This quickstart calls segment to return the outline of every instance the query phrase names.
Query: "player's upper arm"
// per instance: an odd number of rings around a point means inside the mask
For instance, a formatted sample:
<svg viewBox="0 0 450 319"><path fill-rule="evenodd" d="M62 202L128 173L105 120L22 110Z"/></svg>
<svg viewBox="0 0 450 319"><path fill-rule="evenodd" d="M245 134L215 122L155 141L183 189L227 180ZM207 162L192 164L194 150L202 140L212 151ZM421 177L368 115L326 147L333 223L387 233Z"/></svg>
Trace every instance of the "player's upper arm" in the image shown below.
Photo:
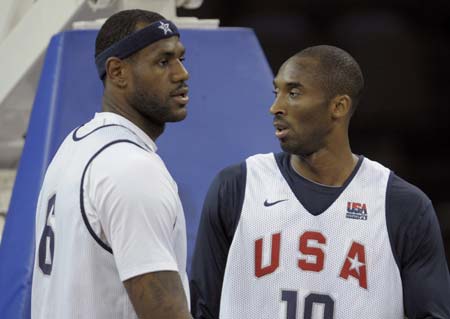
<svg viewBox="0 0 450 319"><path fill-rule="evenodd" d="M191 310L194 318L218 318L222 284L228 253L235 230L240 217L244 196L246 172L245 162L241 164L229 167L221 171L212 182L204 202L199 228L197 233L196 244L193 256L190 279L191 297Z"/></svg>
<svg viewBox="0 0 450 319"><path fill-rule="evenodd" d="M112 249L121 280L126 280L135 276L150 272L165 270L178 271L177 263L174 256L173 238L174 224L177 218L177 213L181 208L175 185L161 160L156 154L145 151L130 143L119 143L102 152L93 162L90 172L88 195L99 218L105 236Z"/></svg>
<svg viewBox="0 0 450 319"><path fill-rule="evenodd" d="M140 275L129 279L124 282L127 292L137 314L140 319L185 319L192 318L189 313L187 305L186 297L184 293L180 277L177 272L164 271Z"/></svg>
<svg viewBox="0 0 450 319"><path fill-rule="evenodd" d="M388 228L394 254L401 273L403 289L404 305L406 314L410 319L417 318L450 318L450 278L445 255L438 221L431 202L422 191L391 173L387 202L387 214Z"/></svg>

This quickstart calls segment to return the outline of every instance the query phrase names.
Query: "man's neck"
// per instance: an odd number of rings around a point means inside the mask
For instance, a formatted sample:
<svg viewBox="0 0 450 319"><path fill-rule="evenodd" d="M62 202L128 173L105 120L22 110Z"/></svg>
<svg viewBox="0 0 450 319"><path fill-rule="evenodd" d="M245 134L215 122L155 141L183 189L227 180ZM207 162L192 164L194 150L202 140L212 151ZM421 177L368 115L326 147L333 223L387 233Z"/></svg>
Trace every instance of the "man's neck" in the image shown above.
<svg viewBox="0 0 450 319"><path fill-rule="evenodd" d="M356 166L359 158L351 152L350 147L338 152L333 152L336 150L323 149L310 155L304 156L292 154L290 161L293 168L296 172L305 178L314 182L317 183L329 186L342 186L351 174Z"/></svg>
<svg viewBox="0 0 450 319"><path fill-rule="evenodd" d="M121 102L113 97L109 96L103 96L102 111L105 112L109 112L117 114L122 116L130 121L140 128L146 134L155 142L158 137L163 133L165 126L157 125L151 122L140 114L138 111L131 107L125 108L121 107L126 102Z"/></svg>

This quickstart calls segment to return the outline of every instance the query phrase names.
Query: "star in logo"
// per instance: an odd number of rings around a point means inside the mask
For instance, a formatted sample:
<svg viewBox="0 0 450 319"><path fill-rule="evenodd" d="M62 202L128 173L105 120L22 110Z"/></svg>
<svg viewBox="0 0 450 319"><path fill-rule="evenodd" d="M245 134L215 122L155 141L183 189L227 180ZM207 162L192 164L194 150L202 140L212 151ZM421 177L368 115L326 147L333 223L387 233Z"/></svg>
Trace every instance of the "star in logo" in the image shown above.
<svg viewBox="0 0 450 319"><path fill-rule="evenodd" d="M171 33L173 32L170 28L169 24L167 23L160 22L160 26L158 26L158 28L164 31L164 35L167 35L167 33Z"/></svg>
<svg viewBox="0 0 450 319"><path fill-rule="evenodd" d="M360 262L357 255L353 258L348 257L349 262L350 260L351 265L349 269L350 270L351 270L355 269L359 276L360 272L360 267L366 264Z"/></svg>

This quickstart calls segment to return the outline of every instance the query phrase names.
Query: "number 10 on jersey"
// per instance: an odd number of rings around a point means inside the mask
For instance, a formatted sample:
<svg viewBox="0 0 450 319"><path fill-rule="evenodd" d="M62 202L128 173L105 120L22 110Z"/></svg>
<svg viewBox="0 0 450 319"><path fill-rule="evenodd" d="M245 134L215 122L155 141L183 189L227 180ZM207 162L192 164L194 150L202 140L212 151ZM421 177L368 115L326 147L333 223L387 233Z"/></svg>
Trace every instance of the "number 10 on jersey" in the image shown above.
<svg viewBox="0 0 450 319"><path fill-rule="evenodd" d="M284 319L297 319L301 318L306 319L314 319L318 318L322 319L334 319L334 300L328 295L319 294L315 293L311 293L305 297L304 302L304 307L303 316L298 315L298 292L294 290L282 290L281 300L285 305L286 315ZM318 312L324 313L323 315L318 317ZM322 311L318 310L318 308L322 308Z"/></svg>

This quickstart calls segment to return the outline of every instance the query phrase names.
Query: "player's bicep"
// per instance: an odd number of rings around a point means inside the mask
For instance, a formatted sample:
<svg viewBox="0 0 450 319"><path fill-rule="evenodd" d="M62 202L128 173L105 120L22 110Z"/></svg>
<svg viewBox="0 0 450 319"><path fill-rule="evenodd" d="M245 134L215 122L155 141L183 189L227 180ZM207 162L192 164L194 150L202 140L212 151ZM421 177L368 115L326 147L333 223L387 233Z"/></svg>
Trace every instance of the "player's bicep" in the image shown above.
<svg viewBox="0 0 450 319"><path fill-rule="evenodd" d="M137 276L124 281L124 285L135 310L140 319L152 318L153 319L182 319L191 318L188 309L186 298L180 277L177 272L169 271L160 271Z"/></svg>

